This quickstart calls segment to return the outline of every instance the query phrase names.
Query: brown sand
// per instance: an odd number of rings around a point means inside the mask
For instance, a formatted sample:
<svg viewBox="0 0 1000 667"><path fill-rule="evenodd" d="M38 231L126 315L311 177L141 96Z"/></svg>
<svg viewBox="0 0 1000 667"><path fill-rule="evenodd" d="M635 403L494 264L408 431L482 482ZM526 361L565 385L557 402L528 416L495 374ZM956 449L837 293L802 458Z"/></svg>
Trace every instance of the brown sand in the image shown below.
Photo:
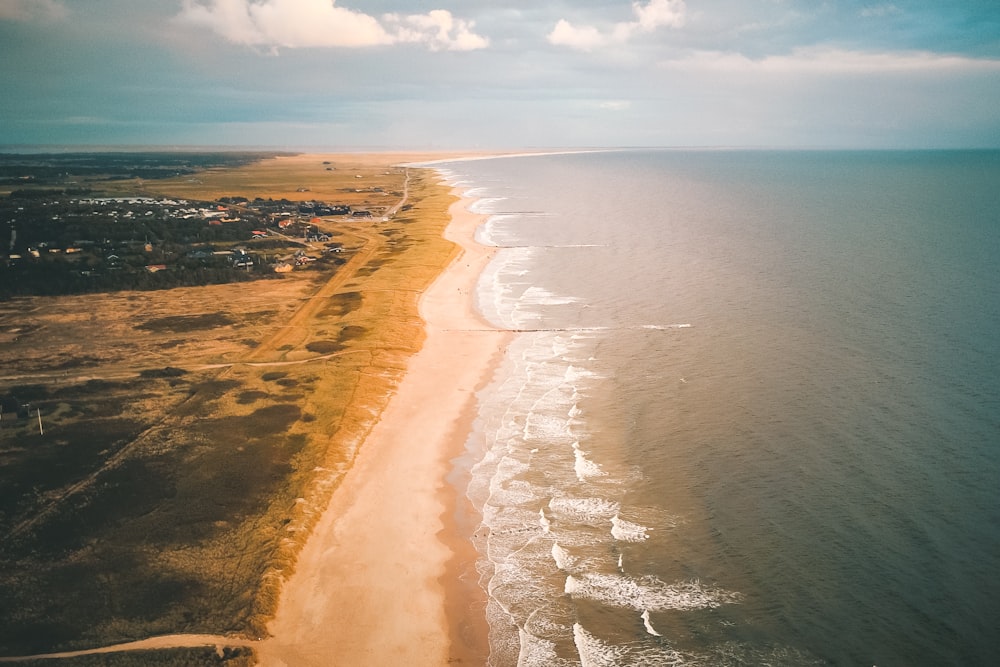
<svg viewBox="0 0 1000 667"><path fill-rule="evenodd" d="M272 637L259 644L260 664L266 667L306 667L483 664L487 655L483 600L469 599L469 586L458 579L474 557L452 518L457 504L465 501L445 482L451 459L461 453L471 426L476 390L488 380L509 335L488 326L473 309L473 286L493 251L474 242L473 233L481 218L467 211L467 200L453 204L446 237L462 245L463 251L421 298L420 313L426 323L427 338L422 349L410 359L405 376L299 557L294 573L284 585L277 615L269 627Z"/></svg>

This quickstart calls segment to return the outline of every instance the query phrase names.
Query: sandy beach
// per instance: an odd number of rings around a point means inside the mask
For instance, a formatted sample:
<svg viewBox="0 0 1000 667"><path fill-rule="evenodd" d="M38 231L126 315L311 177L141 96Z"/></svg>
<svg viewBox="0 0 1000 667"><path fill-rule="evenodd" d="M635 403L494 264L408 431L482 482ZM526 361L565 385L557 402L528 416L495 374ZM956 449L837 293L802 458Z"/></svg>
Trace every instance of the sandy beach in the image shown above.
<svg viewBox="0 0 1000 667"><path fill-rule="evenodd" d="M294 573L283 587L277 615L268 627L272 636L259 645L260 664L269 667L298 667L342 665L403 665L484 664L487 654L484 602L471 595L468 579L460 576L474 559L474 552L459 534L455 518L456 503L466 502L446 481L452 459L462 453L474 414L475 391L488 381L507 341L507 334L489 327L475 311L473 301L474 282L492 255L492 250L475 243L474 232L482 217L467 211L468 200L458 201L450 208L452 220L444 236L462 246L459 255L420 298L420 311L428 334L423 348L410 360L403 379L299 557Z"/></svg>

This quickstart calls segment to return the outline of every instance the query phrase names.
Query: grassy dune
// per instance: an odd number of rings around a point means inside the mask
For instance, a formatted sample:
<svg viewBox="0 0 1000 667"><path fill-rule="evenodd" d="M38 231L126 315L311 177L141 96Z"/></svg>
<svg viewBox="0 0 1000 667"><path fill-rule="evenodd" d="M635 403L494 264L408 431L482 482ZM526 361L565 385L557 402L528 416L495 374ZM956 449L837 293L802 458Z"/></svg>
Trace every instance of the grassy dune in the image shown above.
<svg viewBox="0 0 1000 667"><path fill-rule="evenodd" d="M14 300L0 304L0 331L16 329L19 335L0 337L0 394L11 393L41 410L45 433L32 420L4 421L0 430L0 526L4 534L0 557L0 655L19 655L102 646L161 634L202 633L261 637L274 610L283 578L292 570L299 550L423 339L416 298L454 256L454 246L441 238L452 196L428 171L410 170L408 207L386 222L323 222L345 244L347 263L335 272L298 271L281 280L165 291ZM234 196L320 200L376 209L398 203L404 187L404 170L391 167L394 157L296 156L169 181L115 183L110 189L199 198ZM194 651L166 664L219 664L217 658ZM59 664L132 664L125 655L117 662L72 661Z"/></svg>

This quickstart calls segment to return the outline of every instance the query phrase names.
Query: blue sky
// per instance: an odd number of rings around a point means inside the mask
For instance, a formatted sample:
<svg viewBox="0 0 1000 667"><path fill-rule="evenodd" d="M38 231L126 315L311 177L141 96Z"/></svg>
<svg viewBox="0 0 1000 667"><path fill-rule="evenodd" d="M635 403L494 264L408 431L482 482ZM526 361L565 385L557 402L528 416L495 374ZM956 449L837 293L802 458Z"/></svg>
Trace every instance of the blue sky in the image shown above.
<svg viewBox="0 0 1000 667"><path fill-rule="evenodd" d="M273 146L287 148L348 148L477 149L640 146L914 147L1000 147L1000 2L911 0L842 2L782 0L596 0L537 2L339 0L0 0L0 144L165 145Z"/></svg>

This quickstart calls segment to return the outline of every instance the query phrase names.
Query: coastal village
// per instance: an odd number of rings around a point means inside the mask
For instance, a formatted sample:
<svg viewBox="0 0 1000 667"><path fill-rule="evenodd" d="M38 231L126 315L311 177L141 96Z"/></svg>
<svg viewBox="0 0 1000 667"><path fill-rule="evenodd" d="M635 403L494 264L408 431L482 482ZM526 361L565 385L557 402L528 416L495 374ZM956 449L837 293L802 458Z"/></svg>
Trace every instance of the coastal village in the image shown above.
<svg viewBox="0 0 1000 667"><path fill-rule="evenodd" d="M276 197L238 191L209 201L199 196L201 179L217 166L241 165L258 155L112 155L104 156L5 156L0 162L0 297L71 294L138 289L143 290L272 279L294 271L333 269L344 263L354 247L346 238L359 227L383 223L404 194L385 184L402 181L402 171L372 173L325 161L317 163L309 178ZM157 190L165 182L172 183L170 197ZM313 180L323 184L317 194Z"/></svg>
<svg viewBox="0 0 1000 667"><path fill-rule="evenodd" d="M0 243L3 247L0 266L12 287L23 275L67 285L67 292L91 291L89 284L114 286L102 276L120 275L153 274L166 271L189 273L202 270L281 273L308 268L315 263L335 263L345 247L335 239L335 225L379 222L386 210L356 209L349 205L317 201L291 201L231 196L212 202L156 197L67 196L47 193L36 197L16 192L0 201ZM149 285L135 280L140 289Z"/></svg>

